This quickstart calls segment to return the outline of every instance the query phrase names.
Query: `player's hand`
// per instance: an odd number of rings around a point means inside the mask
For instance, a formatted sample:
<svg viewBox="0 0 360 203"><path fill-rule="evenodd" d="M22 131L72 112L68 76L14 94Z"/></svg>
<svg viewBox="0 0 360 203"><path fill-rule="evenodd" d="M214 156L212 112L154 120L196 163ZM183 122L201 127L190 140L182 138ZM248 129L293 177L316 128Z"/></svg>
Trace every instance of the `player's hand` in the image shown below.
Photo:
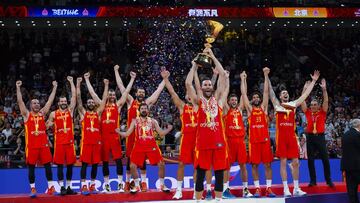
<svg viewBox="0 0 360 203"><path fill-rule="evenodd" d="M268 67L264 67L263 69L264 75L268 75L270 73L270 69Z"/></svg>
<svg viewBox="0 0 360 203"><path fill-rule="evenodd" d="M118 71L120 67L118 67L120 66L116 64L114 67L114 71Z"/></svg>
<svg viewBox="0 0 360 203"><path fill-rule="evenodd" d="M104 79L103 81L105 85L109 85L109 80L108 79Z"/></svg>
<svg viewBox="0 0 360 203"><path fill-rule="evenodd" d="M130 73L130 77L135 79L137 75L135 72L131 71Z"/></svg>
<svg viewBox="0 0 360 203"><path fill-rule="evenodd" d="M52 83L53 87L57 87L58 85L57 81L52 81Z"/></svg>
<svg viewBox="0 0 360 203"><path fill-rule="evenodd" d="M84 74L85 81L86 79L87 81L90 77L90 73L88 72Z"/></svg>
<svg viewBox="0 0 360 203"><path fill-rule="evenodd" d="M240 75L241 80L242 79L246 79L247 77L246 72L244 70Z"/></svg>
<svg viewBox="0 0 360 203"><path fill-rule="evenodd" d="M82 77L78 77L77 80L77 84L80 85L82 81Z"/></svg>
<svg viewBox="0 0 360 203"><path fill-rule="evenodd" d="M215 57L213 52L210 47L206 47L203 51L203 53L207 53L210 57Z"/></svg>
<svg viewBox="0 0 360 203"><path fill-rule="evenodd" d="M227 70L225 70L225 77L228 78L229 78L230 74L231 73Z"/></svg>
<svg viewBox="0 0 360 203"><path fill-rule="evenodd" d="M212 68L213 72L213 75L218 75L219 73L217 69L216 68Z"/></svg>
<svg viewBox="0 0 360 203"><path fill-rule="evenodd" d="M67 76L67 80L70 82L73 82L73 77L71 76Z"/></svg>
<svg viewBox="0 0 360 203"><path fill-rule="evenodd" d="M326 90L326 80L324 78L320 81L322 82L319 84L322 89L322 90Z"/></svg>
<svg viewBox="0 0 360 203"><path fill-rule="evenodd" d="M320 75L320 71L319 70L315 70L313 74L314 75L310 75L313 81L317 81Z"/></svg>
<svg viewBox="0 0 360 203"><path fill-rule="evenodd" d="M23 82L19 80L17 81L16 82L16 87L21 87L22 83Z"/></svg>
<svg viewBox="0 0 360 203"><path fill-rule="evenodd" d="M161 75L163 79L168 79L170 75L170 72L166 70L162 70L164 71L161 71Z"/></svg>

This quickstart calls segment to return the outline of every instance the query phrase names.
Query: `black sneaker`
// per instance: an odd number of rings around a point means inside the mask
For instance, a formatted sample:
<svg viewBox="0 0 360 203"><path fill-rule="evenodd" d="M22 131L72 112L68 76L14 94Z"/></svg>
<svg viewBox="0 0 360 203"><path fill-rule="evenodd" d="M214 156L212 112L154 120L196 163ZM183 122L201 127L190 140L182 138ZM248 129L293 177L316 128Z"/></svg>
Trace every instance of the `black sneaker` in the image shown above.
<svg viewBox="0 0 360 203"><path fill-rule="evenodd" d="M63 185L60 190L60 195L63 196L67 194L67 191Z"/></svg>
<svg viewBox="0 0 360 203"><path fill-rule="evenodd" d="M333 182L332 181L328 181L327 184L330 188L334 188L335 186Z"/></svg>
<svg viewBox="0 0 360 203"><path fill-rule="evenodd" d="M69 187L71 186L68 186L66 192L67 195L75 195L78 193L74 191Z"/></svg>
<svg viewBox="0 0 360 203"><path fill-rule="evenodd" d="M308 187L312 187L317 186L317 183L315 182L310 182L308 185Z"/></svg>

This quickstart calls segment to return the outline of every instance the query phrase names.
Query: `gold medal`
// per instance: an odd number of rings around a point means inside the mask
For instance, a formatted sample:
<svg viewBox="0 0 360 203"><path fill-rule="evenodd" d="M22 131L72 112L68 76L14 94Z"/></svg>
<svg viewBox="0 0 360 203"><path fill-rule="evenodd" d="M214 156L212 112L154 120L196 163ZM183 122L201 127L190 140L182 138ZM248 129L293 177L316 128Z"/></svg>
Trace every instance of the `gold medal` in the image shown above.
<svg viewBox="0 0 360 203"><path fill-rule="evenodd" d="M93 132L95 131L93 127L94 123L93 119L92 121L91 119L90 124L91 124L90 131Z"/></svg>

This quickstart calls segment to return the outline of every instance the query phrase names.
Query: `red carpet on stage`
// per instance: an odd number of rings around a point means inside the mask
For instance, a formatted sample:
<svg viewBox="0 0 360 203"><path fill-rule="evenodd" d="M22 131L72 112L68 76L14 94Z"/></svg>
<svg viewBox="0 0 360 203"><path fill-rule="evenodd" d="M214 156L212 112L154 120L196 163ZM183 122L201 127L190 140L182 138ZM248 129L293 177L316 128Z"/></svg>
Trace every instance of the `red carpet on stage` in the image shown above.
<svg viewBox="0 0 360 203"><path fill-rule="evenodd" d="M124 193L104 194L100 194L85 196L79 194L70 196L49 196L45 194L39 194L37 198L31 199L27 194L9 195L0 195L0 202L9 203L24 203L31 202L42 203L73 202L126 202L149 201L156 201L171 200L172 198L173 192L168 193L164 193L156 190L148 190L150 191L141 193L135 194ZM308 187L304 184L301 185L302 189L308 193L309 195L314 194L339 193L346 192L346 187L344 183L340 182L335 182L335 188L330 188L324 183L319 184L315 187ZM187 189L183 191L183 200L192 199L193 193L193 189ZM278 196L282 196L282 185L273 185L272 189ZM232 187L232 193L236 196L241 197L242 192L240 187ZM254 188L250 187L250 191L254 193ZM262 192L265 193L265 188L262 188ZM291 192L292 190L292 186L290 186Z"/></svg>

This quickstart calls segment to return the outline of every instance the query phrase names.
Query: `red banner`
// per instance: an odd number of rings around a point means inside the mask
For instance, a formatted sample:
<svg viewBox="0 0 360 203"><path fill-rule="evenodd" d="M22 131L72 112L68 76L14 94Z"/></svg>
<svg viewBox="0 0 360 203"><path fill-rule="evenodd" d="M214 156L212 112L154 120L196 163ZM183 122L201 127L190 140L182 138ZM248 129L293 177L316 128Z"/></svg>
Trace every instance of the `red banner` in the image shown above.
<svg viewBox="0 0 360 203"><path fill-rule="evenodd" d="M28 17L27 7L25 6L10 6L6 7L0 6L0 17Z"/></svg>
<svg viewBox="0 0 360 203"><path fill-rule="evenodd" d="M360 16L360 8L327 8L328 10L328 17L331 18L359 18Z"/></svg>

